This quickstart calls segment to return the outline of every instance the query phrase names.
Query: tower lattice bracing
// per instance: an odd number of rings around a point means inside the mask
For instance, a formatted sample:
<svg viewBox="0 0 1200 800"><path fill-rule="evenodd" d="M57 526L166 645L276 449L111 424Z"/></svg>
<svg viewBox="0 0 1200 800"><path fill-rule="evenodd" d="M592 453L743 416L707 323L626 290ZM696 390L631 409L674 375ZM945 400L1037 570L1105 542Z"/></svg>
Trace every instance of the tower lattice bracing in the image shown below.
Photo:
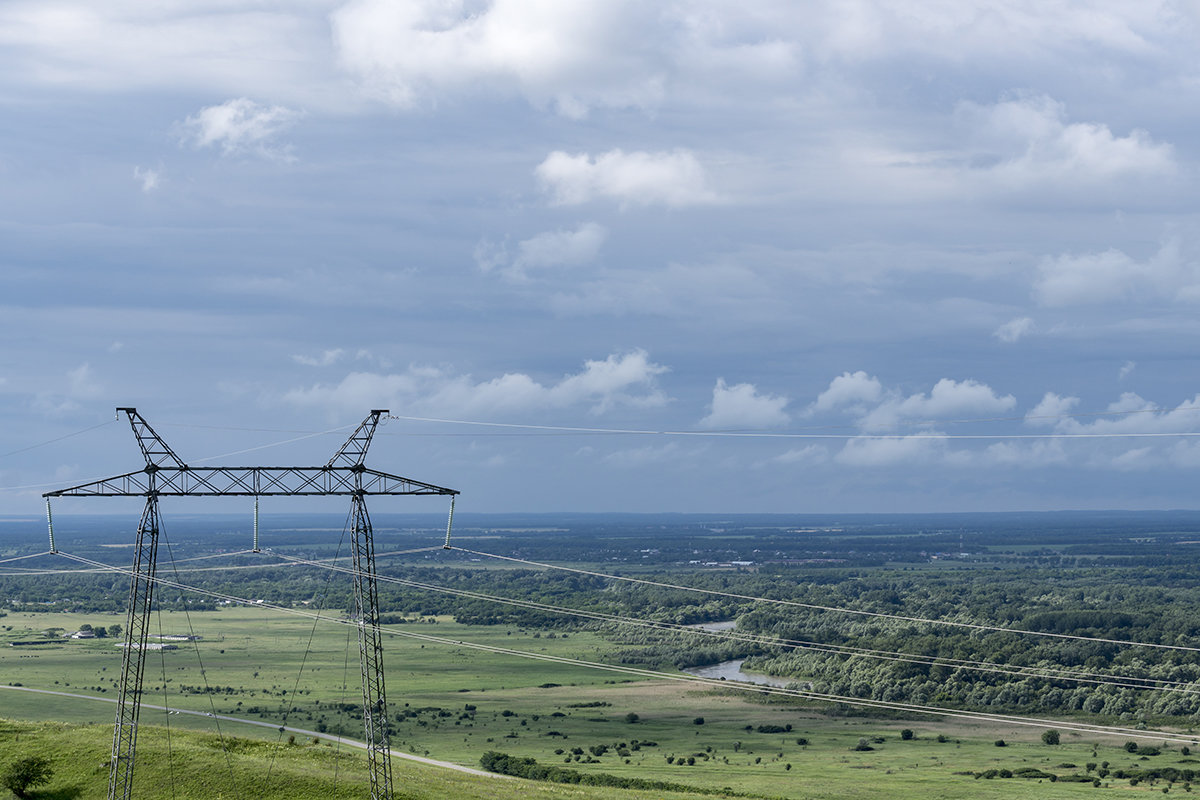
<svg viewBox="0 0 1200 800"><path fill-rule="evenodd" d="M159 498L173 496L254 496L295 496L329 495L351 497L355 611L359 637L365 727L372 800L392 800L390 744L378 602L373 532L366 504L368 495L457 495L458 491L367 468L363 462L384 410L372 410L325 466L309 467L188 467L133 408L119 408L127 417L146 463L144 469L47 493L44 497L94 497L139 496L147 500L137 532L127 615L117 711L110 765L109 800L128 800L131 792L149 622L154 590L159 527Z"/></svg>

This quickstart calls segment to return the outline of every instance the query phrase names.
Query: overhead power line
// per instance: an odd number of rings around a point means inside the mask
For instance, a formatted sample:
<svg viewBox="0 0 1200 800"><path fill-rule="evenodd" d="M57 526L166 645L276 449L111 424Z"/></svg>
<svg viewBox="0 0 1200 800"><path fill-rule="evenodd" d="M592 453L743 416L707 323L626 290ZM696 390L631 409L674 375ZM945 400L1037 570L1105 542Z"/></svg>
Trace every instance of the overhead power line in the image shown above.
<svg viewBox="0 0 1200 800"><path fill-rule="evenodd" d="M969 630L996 632L1060 639L1200 653L1200 647L1143 642L1042 631L1037 631L983 624L941 619L936 619L832 606L707 589L568 567L469 549L455 546L455 550L485 557L533 566L543 569L563 571L611 580L656 587L687 591L706 595L835 613L849 614L903 622L945 626Z"/></svg>
<svg viewBox="0 0 1200 800"><path fill-rule="evenodd" d="M948 658L795 639L732 631L713 631L682 624L565 607L533 601L509 598L379 574L378 581L459 597L508 605L532 610L654 630L769 646L932 666L938 666L1004 675L1017 678L1035 677L1043 679L1113 686L1119 688L1158 690L1186 694L1200 694L1200 690L1189 682L1111 674L1090 673L1049 666L1016 666L966 659ZM273 552L269 554L298 565L304 565L353 575L355 570L326 562L303 559Z"/></svg>
<svg viewBox="0 0 1200 800"><path fill-rule="evenodd" d="M1188 694L1200 694L1192 682L1113 673L1094 673L1046 665L1011 665L967 659L925 655L896 651L733 631L710 631L698 627L658 620L651 620L499 596L378 574L378 581L442 594L619 625L638 627L664 632L849 657L856 657L1005 675L1015 678L1029 678ZM338 566L334 563L349 557L320 560L305 559L270 551L262 551L262 555L284 559L278 564L246 564L175 569L176 573L268 569L306 566L355 576L354 568ZM73 574L97 574L111 571L113 567L101 567L52 570L48 569L0 573L0 577L39 576ZM443 550L440 546L388 552L376 557L385 557ZM176 563L212 558L237 556L254 552L245 550L180 560Z"/></svg>
<svg viewBox="0 0 1200 800"><path fill-rule="evenodd" d="M1010 715L964 711L902 702L882 701L795 689L788 689L725 681L685 674L671 673L622 665L609 664L452 639L382 626L377 626L378 631L389 635L510 656L632 675L649 679L659 679L705 686L850 705L930 715L1041 728L1051 728L1082 733L1168 741L1195 744L1198 738L1159 730L1148 730ZM264 601L257 601L203 589L156 576L150 580L161 585L251 607L264 608L307 618L347 625L360 626L360 621L329 617ZM129 574L133 572L60 551L63 557L96 567L106 567L112 571Z"/></svg>

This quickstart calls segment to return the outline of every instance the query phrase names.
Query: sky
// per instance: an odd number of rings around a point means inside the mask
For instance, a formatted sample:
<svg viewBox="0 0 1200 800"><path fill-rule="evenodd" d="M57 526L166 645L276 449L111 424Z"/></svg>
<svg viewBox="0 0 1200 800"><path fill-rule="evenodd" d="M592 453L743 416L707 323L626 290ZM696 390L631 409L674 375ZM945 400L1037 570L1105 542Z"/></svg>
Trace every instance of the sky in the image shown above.
<svg viewBox="0 0 1200 800"><path fill-rule="evenodd" d="M471 511L865 512L1200 508L1200 228L1200 11L1190 2L871 0L632 2L625 0L171 0L162 3L7 0L0 16L0 514L41 514L41 492L140 468L141 456L117 407L135 406L186 462L209 465L321 465L371 409L390 409L367 465L462 491L458 508ZM426 498L394 498L380 508L441 511ZM77 500L69 512L103 512L104 500Z"/></svg>

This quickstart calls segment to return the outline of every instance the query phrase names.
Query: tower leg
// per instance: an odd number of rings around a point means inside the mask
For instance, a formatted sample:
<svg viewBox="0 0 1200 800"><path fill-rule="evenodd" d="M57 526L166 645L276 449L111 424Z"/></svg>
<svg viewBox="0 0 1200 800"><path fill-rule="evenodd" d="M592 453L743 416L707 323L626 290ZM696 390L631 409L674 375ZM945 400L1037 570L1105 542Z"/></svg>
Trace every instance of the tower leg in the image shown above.
<svg viewBox="0 0 1200 800"><path fill-rule="evenodd" d="M159 523L157 496L152 493L147 497L146 505L138 528L134 554L133 576L131 580L116 717L110 765L108 800L128 800L132 787L132 777L145 662L148 626L151 608L155 573Z"/></svg>
<svg viewBox="0 0 1200 800"><path fill-rule="evenodd" d="M391 800L392 794L389 729L383 668L373 535L370 519L362 495L355 494L352 501L352 512L354 519L352 542L354 557L354 586L355 608L358 625L366 739L371 783L371 800Z"/></svg>

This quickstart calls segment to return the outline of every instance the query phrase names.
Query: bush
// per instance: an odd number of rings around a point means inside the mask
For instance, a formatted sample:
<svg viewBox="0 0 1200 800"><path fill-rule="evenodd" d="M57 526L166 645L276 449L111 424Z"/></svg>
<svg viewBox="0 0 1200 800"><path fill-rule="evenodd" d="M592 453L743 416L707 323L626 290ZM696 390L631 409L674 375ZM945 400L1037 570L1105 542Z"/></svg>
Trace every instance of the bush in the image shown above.
<svg viewBox="0 0 1200 800"><path fill-rule="evenodd" d="M1053 746L1054 745L1060 745L1060 733L1056 730L1051 729L1043 732L1041 738L1044 744Z"/></svg>
<svg viewBox="0 0 1200 800"><path fill-rule="evenodd" d="M995 747L1007 747L1006 741L1002 739L999 739L994 742Z"/></svg>
<svg viewBox="0 0 1200 800"><path fill-rule="evenodd" d="M630 712L625 715L625 722L630 724L637 723L640 718L638 714L634 712Z"/></svg>
<svg viewBox="0 0 1200 800"><path fill-rule="evenodd" d="M900 732L901 739L906 741L914 739L914 733L912 729L905 728Z"/></svg>
<svg viewBox="0 0 1200 800"><path fill-rule="evenodd" d="M864 737L859 739L857 745L852 749L855 751L870 751L874 750L867 738Z"/></svg>
<svg viewBox="0 0 1200 800"><path fill-rule="evenodd" d="M29 796L28 789L47 783L51 778L53 771L47 758L35 756L21 759L10 765L0 777L0 784L9 790L19 798L25 798Z"/></svg>
<svg viewBox="0 0 1200 800"><path fill-rule="evenodd" d="M693 719L693 724L698 725L704 725L705 721L704 717L697 717Z"/></svg>

